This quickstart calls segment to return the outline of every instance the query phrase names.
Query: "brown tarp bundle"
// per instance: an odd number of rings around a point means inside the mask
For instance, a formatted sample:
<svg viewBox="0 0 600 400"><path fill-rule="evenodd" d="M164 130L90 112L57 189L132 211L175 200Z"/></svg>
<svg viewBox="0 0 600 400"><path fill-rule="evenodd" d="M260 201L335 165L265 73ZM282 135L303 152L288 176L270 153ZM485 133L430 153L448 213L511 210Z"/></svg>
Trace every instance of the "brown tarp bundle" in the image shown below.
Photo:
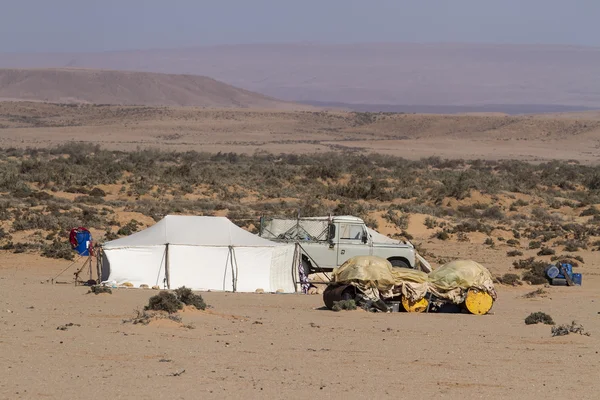
<svg viewBox="0 0 600 400"><path fill-rule="evenodd" d="M464 301L467 291L472 288L487 292L496 300L496 294L491 273L479 263L471 260L459 260L448 263L435 270L428 275L421 271L402 268L394 268L387 260L373 256L357 256L348 260L341 266L333 271L333 283L348 284L355 286L370 299L375 301L382 297L387 298L400 294L414 301L422 299L429 291L440 298L448 300L458 304Z"/></svg>

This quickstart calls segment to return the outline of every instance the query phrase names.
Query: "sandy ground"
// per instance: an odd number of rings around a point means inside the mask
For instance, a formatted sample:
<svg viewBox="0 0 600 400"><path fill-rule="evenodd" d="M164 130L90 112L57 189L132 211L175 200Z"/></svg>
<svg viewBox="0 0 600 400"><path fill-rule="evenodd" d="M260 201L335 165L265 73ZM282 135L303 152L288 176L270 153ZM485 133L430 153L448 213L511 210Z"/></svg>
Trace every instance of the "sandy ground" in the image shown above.
<svg viewBox="0 0 600 400"><path fill-rule="evenodd" d="M323 309L322 296L256 294L204 293L205 300L214 307L206 312L182 312L183 324L193 324L194 330L166 321L145 326L122 323L145 305L154 290L118 289L111 295L87 294L87 287L47 282L70 264L66 261L0 251L0 399L38 398L73 399L103 396L114 398L309 398L388 398L537 399L549 397L587 399L598 399L600 362L600 252L584 251L577 253L585 258L582 287L548 287L548 296L530 299L522 297L536 286L498 287L499 297L490 315L444 314L376 314L358 311L336 313ZM147 146L208 151L257 151L311 152L360 146L360 151L375 151L415 158L434 155L466 158L573 159L598 163L598 115L557 116L513 119L508 125L493 117L398 116L355 128L353 116L326 116L317 113L229 112L188 109L164 110L91 108L87 111L58 110L48 105L3 104L0 119L0 146L43 147L75 140L89 141L110 148L127 149ZM408 231L436 258L472 258L487 266L495 275L512 271L512 258L505 257L508 246L498 241L496 250L482 245L484 237L472 237L468 243L442 242L428 239L434 231L423 229L423 216L413 216ZM549 325L525 326L524 317L537 310L549 313L559 325L577 320L592 336L551 337ZM58 281L71 281L75 265L62 275ZM131 114L151 112L149 116L127 116ZM527 258L537 250L523 250ZM398 139L408 131L412 137ZM56 328L72 323L64 331Z"/></svg>
<svg viewBox="0 0 600 400"><path fill-rule="evenodd" d="M600 114L596 112L513 117L481 114L477 115L383 115L366 117L360 113L259 110L221 110L186 107L142 107L96 106L70 107L41 103L15 102L0 102L0 147L50 147L74 141L96 144L110 150L134 150L140 148L159 148L165 150L215 152L232 152L252 154L258 151L277 153L309 153L333 151L374 152L414 159L433 156L444 158L489 159L514 159L536 162L554 159L571 160L592 164L600 162Z"/></svg>
<svg viewBox="0 0 600 400"><path fill-rule="evenodd" d="M534 399L546 397L596 399L600 384L597 377L600 364L600 268L585 266L583 287L550 287L546 298L525 299L522 295L534 289L529 286L499 288L499 297L490 315L478 316L463 314L376 314L358 311L336 313L324 310L321 295L204 293L204 297L213 308L208 311L183 312L183 323L195 325L190 329L164 322L144 326L121 322L145 304L154 291L139 289L118 289L111 295L87 294L87 287L45 282L70 264L65 261L50 260L31 255L17 255L1 252L0 257L0 292L3 296L0 311L0 398L88 398L94 391L113 398L290 398L364 398L368 397ZM590 337L573 334L561 337L551 337L549 325L524 325L524 317L535 311L546 311L559 323L579 322L591 333ZM73 267L57 280L71 280ZM56 328L70 323L75 324L62 331Z"/></svg>

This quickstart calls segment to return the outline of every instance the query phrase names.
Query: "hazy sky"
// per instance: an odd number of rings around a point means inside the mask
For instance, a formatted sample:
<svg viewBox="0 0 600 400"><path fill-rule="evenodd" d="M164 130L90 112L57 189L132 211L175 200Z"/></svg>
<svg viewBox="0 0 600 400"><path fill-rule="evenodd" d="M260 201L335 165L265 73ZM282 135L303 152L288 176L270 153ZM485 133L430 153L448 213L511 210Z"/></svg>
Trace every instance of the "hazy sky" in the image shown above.
<svg viewBox="0 0 600 400"><path fill-rule="evenodd" d="M567 44L600 46L600 0L215 0L211 1L189 0L0 0L0 52L91 51L182 47L203 45L268 42L330 42L339 43L362 42L474 42Z"/></svg>

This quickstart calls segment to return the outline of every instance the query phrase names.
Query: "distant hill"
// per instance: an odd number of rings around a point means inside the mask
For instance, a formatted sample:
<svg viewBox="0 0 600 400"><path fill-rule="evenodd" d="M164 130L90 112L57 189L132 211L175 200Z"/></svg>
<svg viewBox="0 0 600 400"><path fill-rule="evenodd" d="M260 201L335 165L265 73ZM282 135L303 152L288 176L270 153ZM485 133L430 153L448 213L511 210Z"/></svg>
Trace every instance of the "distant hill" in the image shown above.
<svg viewBox="0 0 600 400"><path fill-rule="evenodd" d="M41 101L55 103L89 103L98 104L191 106L229 108L304 108L256 93L234 87L204 76L162 74L158 73L66 68L62 69L0 69L0 100L18 100Z"/></svg>
<svg viewBox="0 0 600 400"><path fill-rule="evenodd" d="M491 105L485 111L498 111L498 105L536 105L600 108L600 48L551 45L525 45L461 44L361 43L357 44L263 44L219 46L164 50L150 50L92 53L36 54L0 54L0 67L59 67L100 68L203 75L217 79L231 85L289 101L341 103L382 106L386 105L455 106L476 106Z"/></svg>

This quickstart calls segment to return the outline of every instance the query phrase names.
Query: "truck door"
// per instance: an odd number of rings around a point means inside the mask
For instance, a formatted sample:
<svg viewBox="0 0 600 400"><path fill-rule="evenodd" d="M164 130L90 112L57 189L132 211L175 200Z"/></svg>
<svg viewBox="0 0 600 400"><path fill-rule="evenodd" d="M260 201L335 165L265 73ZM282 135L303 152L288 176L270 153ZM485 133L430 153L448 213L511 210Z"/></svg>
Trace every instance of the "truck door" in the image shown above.
<svg viewBox="0 0 600 400"><path fill-rule="evenodd" d="M338 266L342 264L351 257L365 255L370 255L370 247L368 243L365 243L363 238L367 237L367 233L364 224L340 223L338 231L338 241L337 252L338 256L337 261Z"/></svg>

